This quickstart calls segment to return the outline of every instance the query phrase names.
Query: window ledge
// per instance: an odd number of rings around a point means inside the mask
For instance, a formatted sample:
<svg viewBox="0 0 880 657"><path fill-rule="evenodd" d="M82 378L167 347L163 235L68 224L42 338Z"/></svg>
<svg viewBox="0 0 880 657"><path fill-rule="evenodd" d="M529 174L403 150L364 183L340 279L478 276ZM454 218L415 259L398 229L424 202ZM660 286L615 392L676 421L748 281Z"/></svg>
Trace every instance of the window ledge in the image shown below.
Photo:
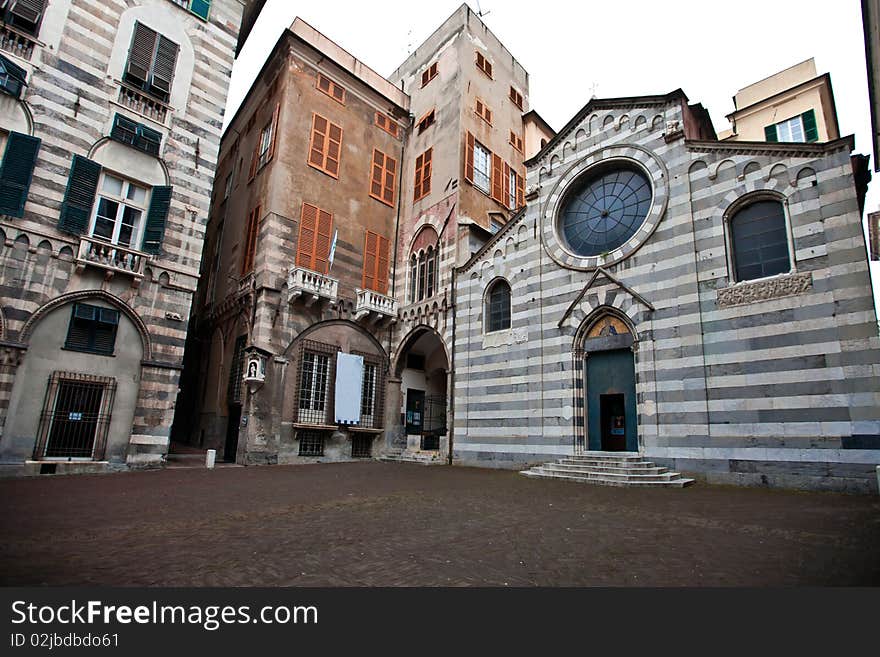
<svg viewBox="0 0 880 657"><path fill-rule="evenodd" d="M800 273L795 272L751 281L739 282L717 290L717 305L722 308L742 305L798 295L807 292L812 286L812 272L806 272Z"/></svg>

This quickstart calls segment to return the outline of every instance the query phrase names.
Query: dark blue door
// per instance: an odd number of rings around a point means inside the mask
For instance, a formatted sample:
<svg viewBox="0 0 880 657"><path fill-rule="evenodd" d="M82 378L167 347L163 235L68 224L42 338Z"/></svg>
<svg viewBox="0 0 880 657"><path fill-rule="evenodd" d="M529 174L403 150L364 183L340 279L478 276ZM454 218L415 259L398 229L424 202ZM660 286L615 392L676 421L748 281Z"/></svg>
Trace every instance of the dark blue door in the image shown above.
<svg viewBox="0 0 880 657"><path fill-rule="evenodd" d="M586 360L586 380L588 448L595 451L638 451L637 416L634 362L634 357L631 348L609 351L590 352Z"/></svg>

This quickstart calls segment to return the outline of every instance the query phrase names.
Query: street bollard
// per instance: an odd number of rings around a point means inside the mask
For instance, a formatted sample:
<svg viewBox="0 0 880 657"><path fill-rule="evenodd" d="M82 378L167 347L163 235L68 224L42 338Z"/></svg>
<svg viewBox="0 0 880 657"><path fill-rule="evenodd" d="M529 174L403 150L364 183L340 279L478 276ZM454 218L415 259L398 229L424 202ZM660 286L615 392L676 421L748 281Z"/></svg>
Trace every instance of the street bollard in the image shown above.
<svg viewBox="0 0 880 657"><path fill-rule="evenodd" d="M216 450L212 449L208 449L206 453L206 469L213 469L215 465L216 454Z"/></svg>

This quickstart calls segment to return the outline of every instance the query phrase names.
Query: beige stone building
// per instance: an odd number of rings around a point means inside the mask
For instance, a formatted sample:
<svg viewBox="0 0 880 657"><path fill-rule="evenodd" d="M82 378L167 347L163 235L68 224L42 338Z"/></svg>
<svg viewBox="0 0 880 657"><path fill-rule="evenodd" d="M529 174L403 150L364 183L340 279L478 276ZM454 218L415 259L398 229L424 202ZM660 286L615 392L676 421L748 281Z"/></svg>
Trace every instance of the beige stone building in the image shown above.
<svg viewBox="0 0 880 657"><path fill-rule="evenodd" d="M734 141L807 142L828 142L840 137L833 91L829 74L816 75L815 61L811 58L741 89L733 97L735 111L727 116L732 128L719 134L719 139Z"/></svg>
<svg viewBox="0 0 880 657"><path fill-rule="evenodd" d="M251 23L263 3L232 0L148 0L121 3L105 0L33 0L0 3L0 224L0 430L0 464L11 473L91 471L160 465L167 451L192 298L196 288L230 71L245 10Z"/></svg>

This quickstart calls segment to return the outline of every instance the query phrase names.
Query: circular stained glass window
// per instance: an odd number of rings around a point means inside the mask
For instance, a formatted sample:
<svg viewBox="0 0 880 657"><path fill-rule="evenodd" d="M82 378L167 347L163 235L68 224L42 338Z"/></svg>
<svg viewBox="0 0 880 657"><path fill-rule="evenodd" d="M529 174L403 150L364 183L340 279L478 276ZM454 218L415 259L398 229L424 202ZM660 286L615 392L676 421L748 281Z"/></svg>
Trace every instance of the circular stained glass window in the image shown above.
<svg viewBox="0 0 880 657"><path fill-rule="evenodd" d="M633 236L645 220L651 208L652 188L647 176L634 166L623 165L603 169L595 175L586 177L565 199L559 217L560 232L569 249L579 256L597 256L617 249Z"/></svg>

